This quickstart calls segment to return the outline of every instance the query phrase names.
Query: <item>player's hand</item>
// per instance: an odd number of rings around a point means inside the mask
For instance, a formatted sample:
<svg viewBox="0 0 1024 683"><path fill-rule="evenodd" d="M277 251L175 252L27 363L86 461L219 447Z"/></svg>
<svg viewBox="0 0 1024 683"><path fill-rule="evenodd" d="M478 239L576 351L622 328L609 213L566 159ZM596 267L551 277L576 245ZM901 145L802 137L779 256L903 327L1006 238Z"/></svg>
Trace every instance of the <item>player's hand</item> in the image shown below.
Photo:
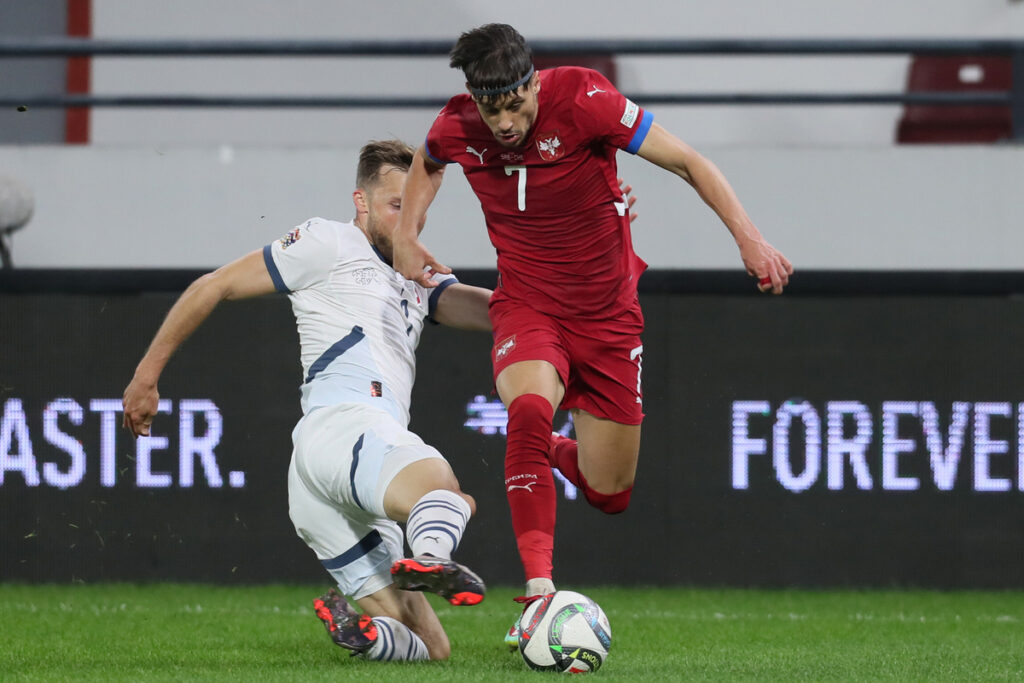
<svg viewBox="0 0 1024 683"><path fill-rule="evenodd" d="M789 284L789 277L794 271L793 267L789 260L774 247L762 239L746 241L740 244L741 257L748 274L756 278L758 282L758 289L762 292L770 291L774 294L781 294L785 286Z"/></svg>
<svg viewBox="0 0 1024 683"><path fill-rule="evenodd" d="M393 251L394 269L407 279L418 283L427 288L432 288L438 285L430 279L436 273L448 274L452 272L448 267L436 260L421 242L417 239L410 242L398 239L396 235L393 244Z"/></svg>
<svg viewBox="0 0 1024 683"><path fill-rule="evenodd" d="M156 385L145 383L135 377L124 391L122 402L124 415L122 426L130 430L135 437L150 435L150 427L158 408L159 394Z"/></svg>
<svg viewBox="0 0 1024 683"><path fill-rule="evenodd" d="M624 198L627 200L627 211L629 211L629 218L631 224L639 215L634 211L632 209L637 200L636 196L632 196L632 189L631 185L627 185L622 178L617 178L617 182Z"/></svg>

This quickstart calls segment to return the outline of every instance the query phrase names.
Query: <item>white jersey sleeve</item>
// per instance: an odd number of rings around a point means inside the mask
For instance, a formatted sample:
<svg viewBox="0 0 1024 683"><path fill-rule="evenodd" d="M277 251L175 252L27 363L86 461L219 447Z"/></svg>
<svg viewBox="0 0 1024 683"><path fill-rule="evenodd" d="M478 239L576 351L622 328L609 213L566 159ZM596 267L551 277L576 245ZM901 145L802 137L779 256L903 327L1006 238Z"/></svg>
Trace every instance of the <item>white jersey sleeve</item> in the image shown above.
<svg viewBox="0 0 1024 683"><path fill-rule="evenodd" d="M332 228L329 222L319 218L313 218L293 229L281 238L264 247L264 258L277 290L283 293L289 293L303 289L325 279L337 262L339 246L336 230Z"/></svg>

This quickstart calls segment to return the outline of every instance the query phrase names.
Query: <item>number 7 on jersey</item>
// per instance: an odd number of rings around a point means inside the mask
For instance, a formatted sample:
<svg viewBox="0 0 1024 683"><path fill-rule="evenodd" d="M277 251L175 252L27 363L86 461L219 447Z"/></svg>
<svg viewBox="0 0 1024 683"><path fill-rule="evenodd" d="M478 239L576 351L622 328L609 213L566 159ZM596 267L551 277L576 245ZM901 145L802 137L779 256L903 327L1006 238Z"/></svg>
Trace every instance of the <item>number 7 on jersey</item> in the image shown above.
<svg viewBox="0 0 1024 683"><path fill-rule="evenodd" d="M519 211L526 211L526 201L525 197L526 191L526 175L527 167L523 165L511 165L504 167L506 176L512 176L513 172L518 172L517 203L517 207Z"/></svg>

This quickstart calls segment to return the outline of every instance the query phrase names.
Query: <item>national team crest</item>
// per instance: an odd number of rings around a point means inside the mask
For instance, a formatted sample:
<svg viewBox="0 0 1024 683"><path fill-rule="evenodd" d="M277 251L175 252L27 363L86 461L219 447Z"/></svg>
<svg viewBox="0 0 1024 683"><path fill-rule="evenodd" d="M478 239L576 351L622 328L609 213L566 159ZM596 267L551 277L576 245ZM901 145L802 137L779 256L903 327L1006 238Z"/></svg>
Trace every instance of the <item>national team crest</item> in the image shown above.
<svg viewBox="0 0 1024 683"><path fill-rule="evenodd" d="M516 337L517 336L513 335L495 345L495 360L500 360L511 352L515 345Z"/></svg>
<svg viewBox="0 0 1024 683"><path fill-rule="evenodd" d="M369 285L377 281L378 273L374 268L367 267L355 270L353 273L353 277L358 284L363 285Z"/></svg>
<svg viewBox="0 0 1024 683"><path fill-rule="evenodd" d="M558 131L540 133L537 138L537 149L542 159L546 161L554 161L564 156L565 150L558 136Z"/></svg>

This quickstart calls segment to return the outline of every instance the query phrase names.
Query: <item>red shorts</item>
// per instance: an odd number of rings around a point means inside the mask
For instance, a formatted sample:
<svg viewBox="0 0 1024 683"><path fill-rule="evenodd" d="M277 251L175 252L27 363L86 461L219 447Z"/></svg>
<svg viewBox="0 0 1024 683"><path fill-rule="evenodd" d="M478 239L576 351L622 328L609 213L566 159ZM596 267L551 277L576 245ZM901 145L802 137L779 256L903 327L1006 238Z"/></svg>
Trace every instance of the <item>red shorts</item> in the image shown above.
<svg viewBox="0 0 1024 683"><path fill-rule="evenodd" d="M521 361L540 360L550 362L556 369L566 390L560 407L566 410L577 408L596 416L623 424L638 425L643 420L641 380L643 316L638 302L618 318L611 320L557 319L510 300L492 302L490 310L494 339L492 359L495 380L505 367Z"/></svg>

